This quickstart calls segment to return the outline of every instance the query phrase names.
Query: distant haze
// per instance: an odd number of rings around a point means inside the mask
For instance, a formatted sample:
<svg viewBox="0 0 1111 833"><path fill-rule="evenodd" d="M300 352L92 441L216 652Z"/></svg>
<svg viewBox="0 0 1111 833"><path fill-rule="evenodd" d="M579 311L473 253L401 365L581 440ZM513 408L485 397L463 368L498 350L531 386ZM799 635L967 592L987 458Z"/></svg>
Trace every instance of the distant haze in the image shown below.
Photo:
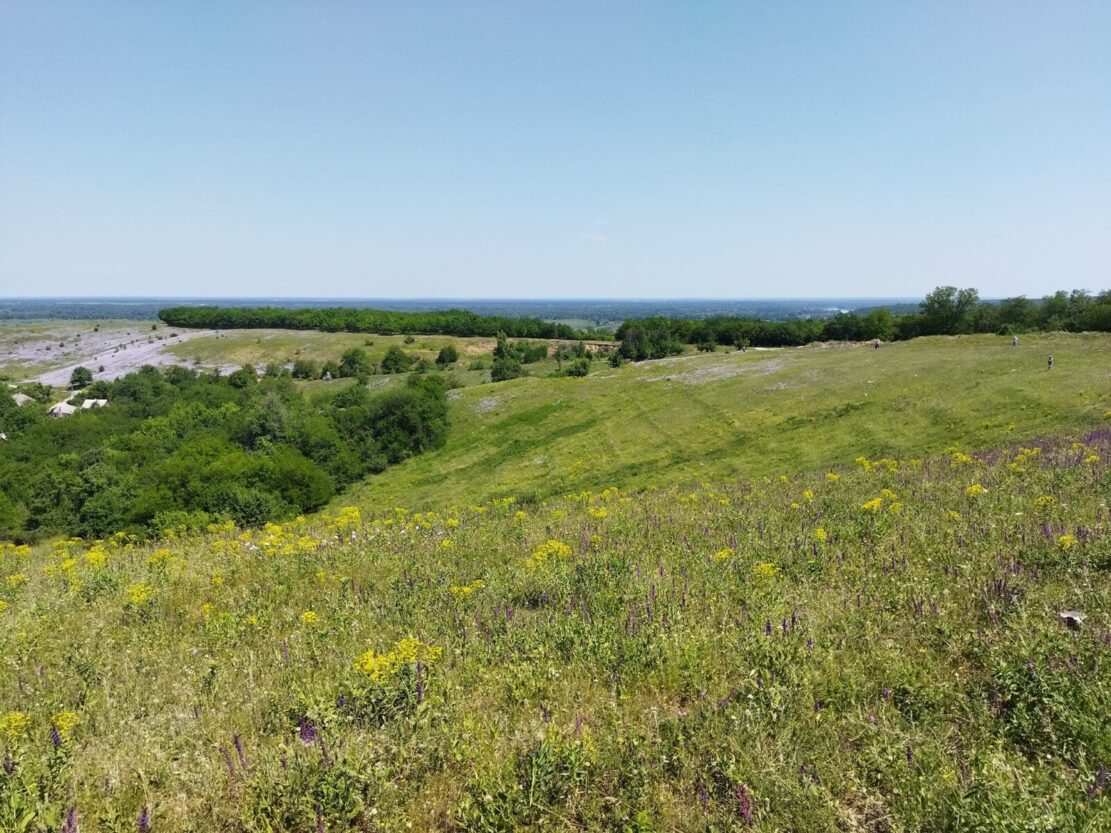
<svg viewBox="0 0 1111 833"><path fill-rule="evenodd" d="M146 295L419 298L808 298L828 296L922 296L938 284L977 287L985 298L1108 286L1111 265L1111 2L766 3L762 2L326 3L261 0L232 3L6 2L0 3L0 296Z"/></svg>
<svg viewBox="0 0 1111 833"><path fill-rule="evenodd" d="M93 320L122 319L153 320L161 308L178 305L268 306L279 307L352 307L407 311L463 309L486 315L531 316L548 320L572 320L602 324L655 315L677 318L703 318L719 315L745 316L779 320L829 317L839 312L878 306L897 306L917 303L918 299L876 298L766 299L475 299L457 298L425 299L292 298L259 297L255 298L44 298L0 299L0 320L75 319Z"/></svg>

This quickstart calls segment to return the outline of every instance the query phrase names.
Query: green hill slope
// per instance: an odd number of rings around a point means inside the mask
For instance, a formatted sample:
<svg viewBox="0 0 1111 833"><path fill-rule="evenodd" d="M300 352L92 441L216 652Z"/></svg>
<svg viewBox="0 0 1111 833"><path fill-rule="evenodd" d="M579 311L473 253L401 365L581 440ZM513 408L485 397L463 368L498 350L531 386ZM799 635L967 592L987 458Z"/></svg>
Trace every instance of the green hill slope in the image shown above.
<svg viewBox="0 0 1111 833"><path fill-rule="evenodd" d="M447 445L373 479L342 500L370 506L445 507L507 495L540 497L614 485L622 488L812 469L864 456L900 456L936 453L953 444L971 448L988 448L1098 423L1111 408L1111 335L1058 335L1028 336L1013 350L1009 338L983 336L926 338L881 347L836 346L694 355L599 371L583 379L528 378L454 391L451 414L453 425ZM1046 371L1048 355L1056 357L1054 370Z"/></svg>
<svg viewBox="0 0 1111 833"><path fill-rule="evenodd" d="M152 831L560 831L1107 830L1111 817L1106 768L1111 759L1111 547L1107 497L1111 484L1111 429L1011 453L869 463L796 476L622 495L614 489L524 509L505 501L448 514L318 517L244 534L230 528L143 547L126 540L0 551L0 830L140 831L145 815ZM1068 608L1085 614L1080 629L1070 629L1058 614Z"/></svg>

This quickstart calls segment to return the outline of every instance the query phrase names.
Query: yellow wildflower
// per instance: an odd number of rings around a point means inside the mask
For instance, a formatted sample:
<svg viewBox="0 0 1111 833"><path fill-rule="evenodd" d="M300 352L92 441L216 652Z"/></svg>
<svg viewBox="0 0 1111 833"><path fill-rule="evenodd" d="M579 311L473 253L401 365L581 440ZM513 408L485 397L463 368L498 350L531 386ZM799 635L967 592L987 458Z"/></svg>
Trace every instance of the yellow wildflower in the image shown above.
<svg viewBox="0 0 1111 833"><path fill-rule="evenodd" d="M816 528L814 533L814 537L818 542L825 543L828 539L828 535L826 531L821 527Z"/></svg>
<svg viewBox="0 0 1111 833"><path fill-rule="evenodd" d="M441 548L445 550L450 550L454 549L455 545L454 541L450 539L445 539L441 541Z"/></svg>
<svg viewBox="0 0 1111 833"><path fill-rule="evenodd" d="M52 725L57 729L58 733L63 740L69 740L73 730L80 721L79 715L75 712L71 711L62 711L54 715L51 720Z"/></svg>
<svg viewBox="0 0 1111 833"><path fill-rule="evenodd" d="M1078 544L1078 539L1074 536L1070 534L1063 534L1057 538L1056 547L1062 550L1070 550Z"/></svg>
<svg viewBox="0 0 1111 833"><path fill-rule="evenodd" d="M569 557L571 553L570 545L551 539L536 548L533 552L524 562L524 566L530 569L535 569L552 557L563 558Z"/></svg>
<svg viewBox="0 0 1111 833"><path fill-rule="evenodd" d="M127 587L127 591L129 602L132 606L141 607L145 605L150 601L152 594L152 589L147 585L143 583L133 583Z"/></svg>
<svg viewBox="0 0 1111 833"><path fill-rule="evenodd" d="M315 627L318 623L319 617L313 610L306 610L300 616L301 623L307 627Z"/></svg>
<svg viewBox="0 0 1111 833"><path fill-rule="evenodd" d="M733 558L735 554L735 550L730 547L726 547L714 553L713 558L716 561L725 561Z"/></svg>
<svg viewBox="0 0 1111 833"><path fill-rule="evenodd" d="M17 572L8 576L6 581L8 586L14 588L19 587L27 583L28 580L26 575L21 572Z"/></svg>
<svg viewBox="0 0 1111 833"><path fill-rule="evenodd" d="M87 565L95 569L103 568L107 562L107 552L99 547L95 547L84 554L84 559Z"/></svg>
<svg viewBox="0 0 1111 833"><path fill-rule="evenodd" d="M834 472L828 472L824 475L826 479L831 482L836 482L840 479L840 475ZM865 467L867 468L871 466L870 465Z"/></svg>
<svg viewBox="0 0 1111 833"><path fill-rule="evenodd" d="M877 497L862 504L861 509L866 511L877 512L882 505L882 499Z"/></svg>
<svg viewBox="0 0 1111 833"><path fill-rule="evenodd" d="M776 577L780 572L780 568L775 564L768 562L760 562L753 567L752 574L757 581L766 582L770 581Z"/></svg>
<svg viewBox="0 0 1111 833"><path fill-rule="evenodd" d="M366 652L355 661L355 667L376 682L384 682L398 673L401 669L418 661L428 665L438 659L442 653L442 648L425 644L412 637L406 637L396 643L388 653L379 654L372 650Z"/></svg>
<svg viewBox="0 0 1111 833"><path fill-rule="evenodd" d="M26 733L30 723L30 719L25 713L18 711L10 711L0 718L0 733L5 734L9 740L14 742Z"/></svg>
<svg viewBox="0 0 1111 833"><path fill-rule="evenodd" d="M983 494L987 491L982 485L975 483L966 488L965 493L969 496L975 497Z"/></svg>

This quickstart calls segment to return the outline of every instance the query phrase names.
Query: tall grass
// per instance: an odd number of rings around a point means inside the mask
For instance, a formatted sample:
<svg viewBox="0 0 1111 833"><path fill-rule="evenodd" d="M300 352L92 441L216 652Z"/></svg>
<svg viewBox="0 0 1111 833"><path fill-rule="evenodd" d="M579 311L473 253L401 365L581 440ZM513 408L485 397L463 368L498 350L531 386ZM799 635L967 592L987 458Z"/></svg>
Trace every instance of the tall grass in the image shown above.
<svg viewBox="0 0 1111 833"><path fill-rule="evenodd" d="M1031 443L976 456L955 448L929 459L847 460L829 471L625 493L612 488L524 506L509 498L425 515L397 509L369 518L352 509L250 533L223 528L146 547L121 538L29 550L7 546L0 557L0 829L108 831L515 830L1095 830L1111 828L1106 768L1111 765L1111 515L1111 431L1100 430L1070 441ZM1062 608L1086 615L1078 631L1059 619Z"/></svg>

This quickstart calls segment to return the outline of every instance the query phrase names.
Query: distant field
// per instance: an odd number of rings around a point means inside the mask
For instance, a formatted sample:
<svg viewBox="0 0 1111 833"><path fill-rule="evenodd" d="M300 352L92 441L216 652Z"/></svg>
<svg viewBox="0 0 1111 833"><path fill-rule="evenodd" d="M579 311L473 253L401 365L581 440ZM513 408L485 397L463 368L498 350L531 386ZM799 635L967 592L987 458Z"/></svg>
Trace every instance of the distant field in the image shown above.
<svg viewBox="0 0 1111 833"><path fill-rule="evenodd" d="M284 330L186 330L146 321L64 321L0 323L0 372L17 381L37 379L59 386L65 385L73 368L82 364L94 371L95 378L115 378L146 364L179 364L200 368L216 368L226 372L250 363L260 368L271 362L288 364L299 358L308 358L320 365L327 361L338 361L345 350L355 346L364 349L376 365L391 346L399 346L411 355L434 360L442 347L454 343L461 358L453 370L458 384L469 385L489 381L489 358L496 341L488 338L461 338L449 336L414 336L408 343L405 336ZM526 366L528 374L545 376L558 368L555 359ZM483 358L486 370L468 370L473 360ZM386 378L374 381L376 385L387 384Z"/></svg>
<svg viewBox="0 0 1111 833"><path fill-rule="evenodd" d="M813 469L864 456L901 456L941 452L953 443L976 450L1098 424L1111 409L1111 335L1058 335L1026 336L1017 350L1010 347L1010 338L983 336L926 338L882 347L838 346L691 355L614 369L595 363L596 372L584 379L527 378L494 385L480 385L453 392L452 425L447 447L405 463L369 481L343 500L357 499L363 506L441 507L507 495L540 497L611 485L626 488ZM1057 363L1051 373L1045 369L1050 353Z"/></svg>

